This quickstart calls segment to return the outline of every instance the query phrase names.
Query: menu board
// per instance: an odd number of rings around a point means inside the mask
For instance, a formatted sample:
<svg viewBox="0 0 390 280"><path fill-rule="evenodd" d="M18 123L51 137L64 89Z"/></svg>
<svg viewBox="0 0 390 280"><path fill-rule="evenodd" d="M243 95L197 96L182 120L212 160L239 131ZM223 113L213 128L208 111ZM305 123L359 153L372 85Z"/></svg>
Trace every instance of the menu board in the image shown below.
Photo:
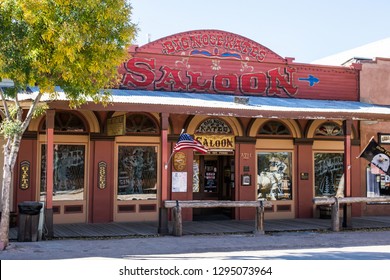
<svg viewBox="0 0 390 280"><path fill-rule="evenodd" d="M204 187L204 191L207 192L216 192L217 190L217 171L216 162L212 161L208 162L207 161L207 165L205 165Z"/></svg>
<svg viewBox="0 0 390 280"><path fill-rule="evenodd" d="M187 172L172 172L172 192L187 192Z"/></svg>

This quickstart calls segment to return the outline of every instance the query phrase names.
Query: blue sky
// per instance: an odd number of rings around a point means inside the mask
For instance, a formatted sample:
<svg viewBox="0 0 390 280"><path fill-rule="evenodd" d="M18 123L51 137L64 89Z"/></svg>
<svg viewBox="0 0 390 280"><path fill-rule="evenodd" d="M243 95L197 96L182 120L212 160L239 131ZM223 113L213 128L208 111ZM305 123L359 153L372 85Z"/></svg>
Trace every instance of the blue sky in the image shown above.
<svg viewBox="0 0 390 280"><path fill-rule="evenodd" d="M217 29L235 33L256 41L283 57L294 57L296 62L308 62L385 38L390 37L390 1L386 0L323 0L317 1L299 0L206 0L181 1L177 0L129 0L133 8L132 21L138 24L139 32L135 43L139 45L147 44L149 36L153 40L181 32L199 29Z"/></svg>

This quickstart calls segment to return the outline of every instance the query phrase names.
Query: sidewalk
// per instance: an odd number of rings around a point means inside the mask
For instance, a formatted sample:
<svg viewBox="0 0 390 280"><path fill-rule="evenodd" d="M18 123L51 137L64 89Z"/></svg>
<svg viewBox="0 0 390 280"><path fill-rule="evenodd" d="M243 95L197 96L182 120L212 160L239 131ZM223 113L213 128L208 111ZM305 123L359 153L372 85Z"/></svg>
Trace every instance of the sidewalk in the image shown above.
<svg viewBox="0 0 390 280"><path fill-rule="evenodd" d="M214 252L219 252L223 255L228 252L239 252L240 258L250 255L249 251L262 250L303 249L314 248L336 248L340 253L345 247L368 246L380 246L389 251L388 253L382 252L378 259L390 259L390 236L390 230L358 230L360 231L324 232L314 232L310 231L269 233L261 236L254 236L250 234L239 234L203 235L199 236L189 235L178 237L171 236L136 238L88 239L62 239L34 242L12 242L6 250L0 252L0 260L50 260L87 258L100 259L146 259L151 255L160 255L172 259L179 258L179 254ZM183 259L189 259L184 255Z"/></svg>
<svg viewBox="0 0 390 280"><path fill-rule="evenodd" d="M390 216L382 216L378 217L366 217L352 218L352 229L335 232L330 231L330 220L314 219L266 220L265 225L266 235L253 236L254 221L237 221L233 220L221 221L185 222L183 228L184 236L180 237L166 236L158 236L156 224L144 223L77 224L63 225L55 225L55 238L51 240L34 242L15 242L16 238L12 239L7 250L0 252L0 260L7 260L17 259L30 260L70 259L77 258L105 258L128 259L135 258L142 259L142 256L165 254L179 254L203 252L224 252L286 249L319 248L332 247L339 248L355 246L381 246L390 245ZM386 257L390 258L390 252Z"/></svg>

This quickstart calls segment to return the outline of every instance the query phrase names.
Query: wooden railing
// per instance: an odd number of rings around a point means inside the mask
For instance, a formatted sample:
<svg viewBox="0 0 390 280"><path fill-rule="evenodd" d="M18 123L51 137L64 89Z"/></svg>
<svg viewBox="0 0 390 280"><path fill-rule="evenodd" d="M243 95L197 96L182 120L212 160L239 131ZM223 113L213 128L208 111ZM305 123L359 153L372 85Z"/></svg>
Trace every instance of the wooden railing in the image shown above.
<svg viewBox="0 0 390 280"><path fill-rule="evenodd" d="M255 235L259 235L264 234L264 207L272 207L272 202L263 200L255 201L240 201L208 200L167 200L163 202L165 208L172 208L173 227L172 234L175 236L182 236L183 231L181 208L225 208L248 207L256 207L256 213L254 233Z"/></svg>
<svg viewBox="0 0 390 280"><path fill-rule="evenodd" d="M320 198L314 198L313 201L314 205L320 206L323 205L330 205L331 207L332 230L335 231L340 231L340 204L348 204L365 202L374 203L386 202L390 202L390 196L385 196L381 197L344 197L336 198L338 197Z"/></svg>

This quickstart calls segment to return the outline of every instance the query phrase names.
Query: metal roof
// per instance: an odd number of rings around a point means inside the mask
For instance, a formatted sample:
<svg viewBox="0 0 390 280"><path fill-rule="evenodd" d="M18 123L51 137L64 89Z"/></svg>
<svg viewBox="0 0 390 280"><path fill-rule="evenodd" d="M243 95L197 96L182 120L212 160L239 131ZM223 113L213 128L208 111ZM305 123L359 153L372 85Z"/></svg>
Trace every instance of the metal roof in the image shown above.
<svg viewBox="0 0 390 280"><path fill-rule="evenodd" d="M381 57L384 58L390 58L390 37L380 40L367 44L331 55L311 62L312 64L331 65L342 65L351 59L354 58L372 59Z"/></svg>
<svg viewBox="0 0 390 280"><path fill-rule="evenodd" d="M89 102L81 107L81 109L131 111L147 111L192 114L222 115L248 117L286 118L307 119L350 119L363 120L367 119L384 120L390 120L390 106L385 106L354 101L319 100L309 99L282 98L257 96L245 96L214 94L154 91L113 89L111 102L114 106L109 106L106 108L102 105ZM50 107L54 108L61 103L65 104L67 100L65 93L59 89L56 101L51 99L48 94L43 96L41 101L50 103ZM20 94L19 100L32 100L37 93L37 88L30 88L32 92Z"/></svg>

